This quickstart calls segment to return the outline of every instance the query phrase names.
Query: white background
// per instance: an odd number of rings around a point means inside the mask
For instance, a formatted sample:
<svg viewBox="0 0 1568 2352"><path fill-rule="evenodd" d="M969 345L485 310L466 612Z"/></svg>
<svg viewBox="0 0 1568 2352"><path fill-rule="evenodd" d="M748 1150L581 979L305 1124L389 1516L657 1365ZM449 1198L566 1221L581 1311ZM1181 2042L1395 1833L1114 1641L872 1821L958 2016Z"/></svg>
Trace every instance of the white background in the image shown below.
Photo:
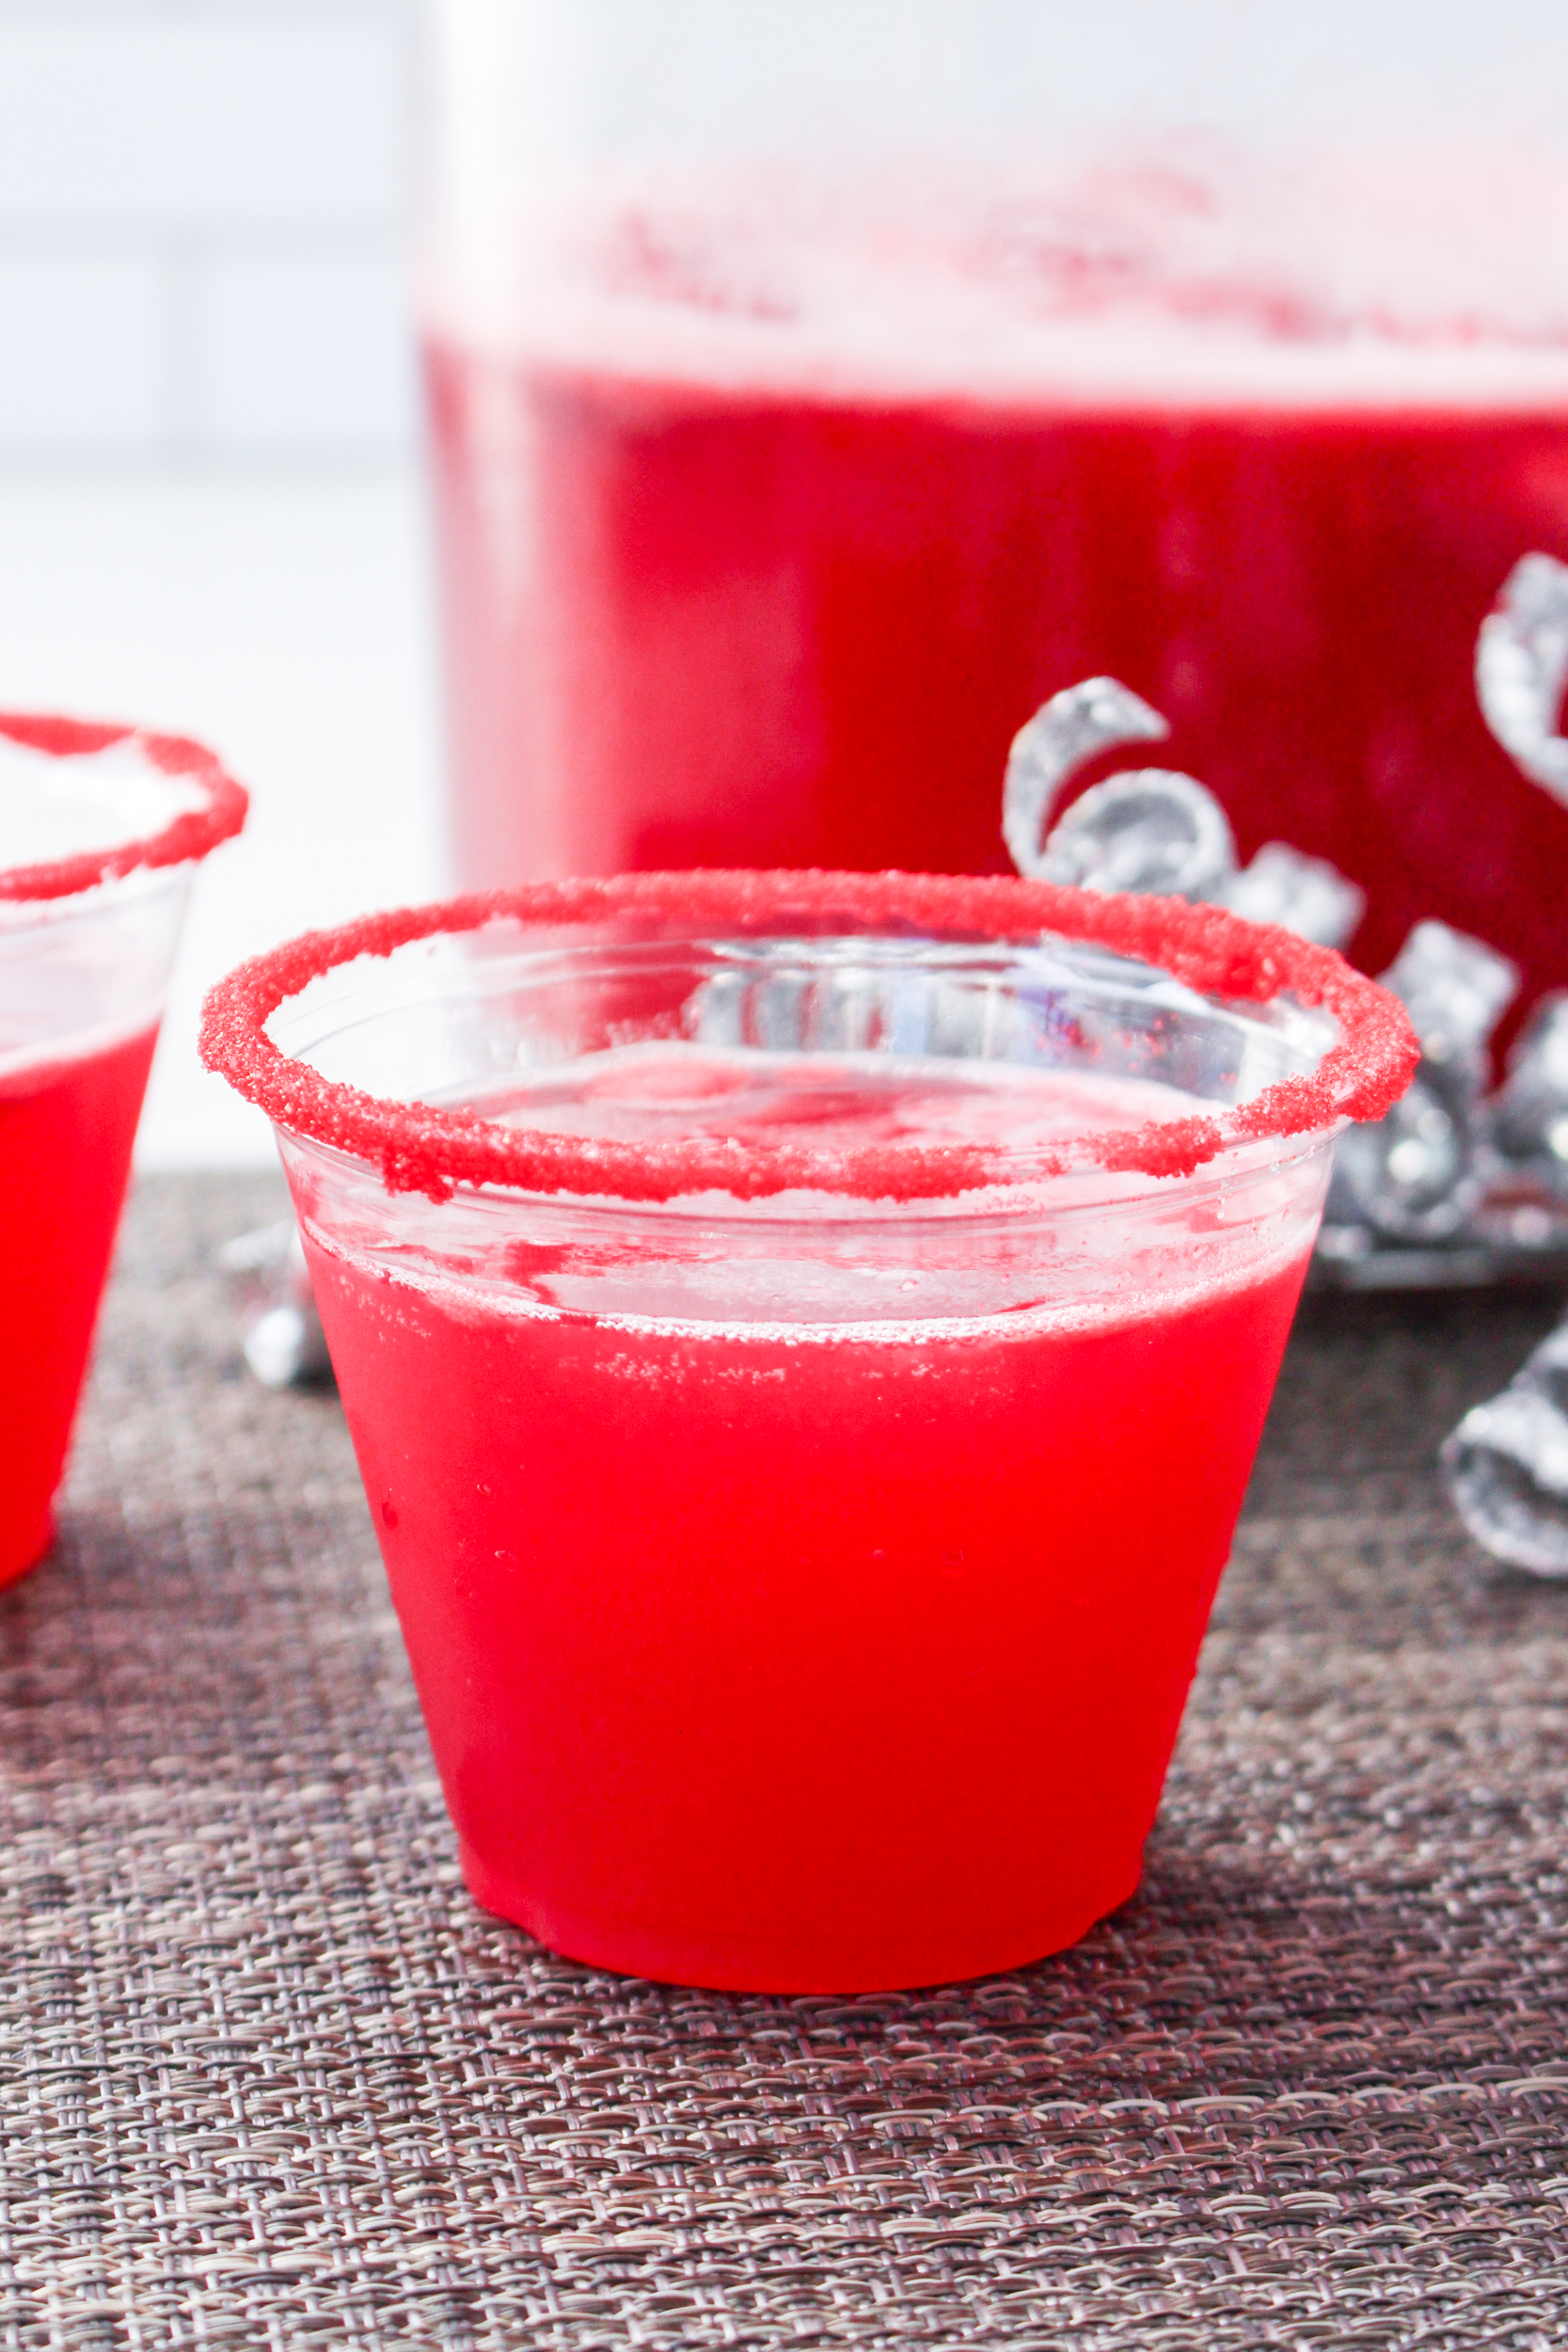
<svg viewBox="0 0 1568 2352"><path fill-rule="evenodd" d="M208 739L256 793L252 828L203 875L144 1123L140 1156L154 1165L266 1161L264 1126L197 1066L192 1039L201 989L240 956L312 923L438 890L446 882L427 535L404 291L405 25L401 0L0 0L0 705L137 719ZM932 0L580 0L580 34L600 91L607 43L625 68L620 106L694 125L705 110L705 63L749 38L758 108L785 103L818 39L859 56L892 114L915 119L933 87L946 107L1006 16L1029 53L1012 82L1041 129L1143 111L1286 131L1327 107L1350 123L1444 125L1503 114L1549 141L1568 137L1568 6L1560 0L1039 0L1033 10ZM539 0L447 0L473 23L500 11L530 44ZM960 34L948 74L921 72L940 19Z"/></svg>
<svg viewBox="0 0 1568 2352"><path fill-rule="evenodd" d="M309 925L443 888L439 749L426 528L404 285L404 119L401 9L383 0L0 0L0 705L136 719L209 740L255 796L246 836L215 856L199 881L137 1150L144 1166L268 1163L266 1123L198 1067L193 1041L200 993L239 957Z"/></svg>

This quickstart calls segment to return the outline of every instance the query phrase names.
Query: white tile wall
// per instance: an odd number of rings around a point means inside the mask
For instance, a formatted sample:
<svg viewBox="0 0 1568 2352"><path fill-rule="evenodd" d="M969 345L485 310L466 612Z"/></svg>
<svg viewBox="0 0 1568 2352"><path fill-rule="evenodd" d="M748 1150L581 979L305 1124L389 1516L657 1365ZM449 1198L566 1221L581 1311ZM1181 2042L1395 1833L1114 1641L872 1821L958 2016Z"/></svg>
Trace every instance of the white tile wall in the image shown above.
<svg viewBox="0 0 1568 2352"><path fill-rule="evenodd" d="M157 445L165 426L166 370L162 274L155 257L145 252L87 246L59 249L40 239L29 247L0 245L0 450L58 453L87 449L118 455L144 453Z"/></svg>
<svg viewBox="0 0 1568 2352"><path fill-rule="evenodd" d="M439 891L445 881L430 581L403 279L402 0L0 0L0 707L127 716L210 740L254 792L250 825L199 878L137 1146L144 1165L268 1164L274 1157L265 1122L199 1068L194 1041L202 992L240 957L308 926Z"/></svg>
<svg viewBox="0 0 1568 2352"><path fill-rule="evenodd" d="M161 459L383 455L411 444L415 413L402 284L403 9L399 0L0 0L0 461L76 455Z"/></svg>
<svg viewBox="0 0 1568 2352"><path fill-rule="evenodd" d="M407 358L402 273L394 258L363 238L325 239L294 249L230 249L211 255L192 284L194 324L201 341L193 356L192 395L196 428L222 449L284 452L316 443L379 450L400 446L408 431Z"/></svg>
<svg viewBox="0 0 1568 2352"><path fill-rule="evenodd" d="M439 758L423 498L412 468L169 469L0 471L0 706L137 720L209 741L252 792L252 814L240 841L223 847L198 877L138 1141L138 1159L152 1166L273 1163L267 1122L200 1068L195 1046L203 992L238 961L304 929L438 894L449 886L438 791Z"/></svg>

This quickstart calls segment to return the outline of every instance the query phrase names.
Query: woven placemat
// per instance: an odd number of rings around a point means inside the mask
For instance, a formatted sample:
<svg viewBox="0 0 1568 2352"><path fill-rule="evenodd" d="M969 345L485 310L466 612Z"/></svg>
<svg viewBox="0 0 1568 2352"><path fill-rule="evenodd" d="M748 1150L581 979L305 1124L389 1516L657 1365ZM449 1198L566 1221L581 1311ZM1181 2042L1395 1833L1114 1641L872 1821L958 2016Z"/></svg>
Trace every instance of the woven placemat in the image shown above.
<svg viewBox="0 0 1568 2352"><path fill-rule="evenodd" d="M55 1556L0 1602L0 2033L4 2046L0 2326L7 2347L393 2345L592 2347L881 2345L1530 2347L1568 2341L1568 1593L1488 1568L1457 1530L1434 1480L1432 1449L1466 1403L1497 1388L1553 1317L1552 1300L1316 1301L1295 1338L1138 1897L1069 1955L977 1985L890 1998L765 2000L657 1989L555 1961L464 1893L336 1399L264 1393L244 1373L212 1252L279 1203L264 1179L147 1181L133 1203Z"/></svg>

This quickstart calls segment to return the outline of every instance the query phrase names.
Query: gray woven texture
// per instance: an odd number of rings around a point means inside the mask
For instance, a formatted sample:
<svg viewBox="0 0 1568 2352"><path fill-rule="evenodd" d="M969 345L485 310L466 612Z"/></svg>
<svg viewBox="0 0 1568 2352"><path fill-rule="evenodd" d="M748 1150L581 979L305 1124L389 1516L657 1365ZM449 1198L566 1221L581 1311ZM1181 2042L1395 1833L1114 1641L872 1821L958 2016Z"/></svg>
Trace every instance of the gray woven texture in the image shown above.
<svg viewBox="0 0 1568 2352"><path fill-rule="evenodd" d="M5 2054L0 2319L7 2346L303 2345L901 2345L1559 2347L1568 2337L1567 1593L1487 1569L1455 1527L1433 1477L1432 1447L1465 1403L1497 1387L1551 1318L1552 1301L1323 1302L1297 1332L1137 1899L1066 1956L974 1986L866 2000L730 1998L618 1980L552 1959L465 1896L335 1399L267 1395L243 1375L211 1251L277 1200L261 1181L158 1179L134 1201L55 1556L0 1602L0 2029Z"/></svg>

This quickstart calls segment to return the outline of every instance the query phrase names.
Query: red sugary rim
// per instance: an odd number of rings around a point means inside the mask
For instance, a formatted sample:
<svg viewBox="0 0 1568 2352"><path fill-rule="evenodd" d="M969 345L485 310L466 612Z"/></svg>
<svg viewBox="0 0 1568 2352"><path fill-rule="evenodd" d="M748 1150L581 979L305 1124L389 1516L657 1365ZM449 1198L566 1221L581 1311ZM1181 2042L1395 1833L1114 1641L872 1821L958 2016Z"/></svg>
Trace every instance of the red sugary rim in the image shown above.
<svg viewBox="0 0 1568 2352"><path fill-rule="evenodd" d="M785 935L803 920L819 935L825 919L849 932L895 929L963 940L1026 942L1051 932L1159 967L1208 996L1264 1004L1284 993L1335 1016L1341 1034L1312 1076L1282 1080L1239 1109L1086 1137L1030 1165L1032 1174L1059 1175L1090 1162L1115 1172L1184 1176L1238 1143L1325 1131L1343 1120L1378 1120L1406 1089L1420 1052L1403 1007L1330 950L1212 907L1137 896L1106 897L1033 881L878 873L689 871L535 885L367 916L333 930L308 933L235 969L207 995L199 1036L202 1059L283 1128L377 1167L388 1189L447 1199L458 1183L654 1202L713 1189L749 1200L801 1188L867 1199L937 1200L1001 1182L1010 1170L1004 1148L896 1143L837 1150L701 1137L683 1143L628 1143L506 1127L473 1113L372 1097L283 1054L265 1032L271 1013L322 974L362 956L384 958L408 944L504 919L544 929L628 919L680 924L686 936Z"/></svg>
<svg viewBox="0 0 1568 2352"><path fill-rule="evenodd" d="M128 742L156 771L198 785L205 794L204 805L179 813L155 834L50 861L0 871L0 900L33 902L67 898L139 869L172 866L204 858L218 843L242 830L249 797L209 750L188 739L148 732L124 724L87 723L56 716L0 712L0 738L59 758L94 754Z"/></svg>

